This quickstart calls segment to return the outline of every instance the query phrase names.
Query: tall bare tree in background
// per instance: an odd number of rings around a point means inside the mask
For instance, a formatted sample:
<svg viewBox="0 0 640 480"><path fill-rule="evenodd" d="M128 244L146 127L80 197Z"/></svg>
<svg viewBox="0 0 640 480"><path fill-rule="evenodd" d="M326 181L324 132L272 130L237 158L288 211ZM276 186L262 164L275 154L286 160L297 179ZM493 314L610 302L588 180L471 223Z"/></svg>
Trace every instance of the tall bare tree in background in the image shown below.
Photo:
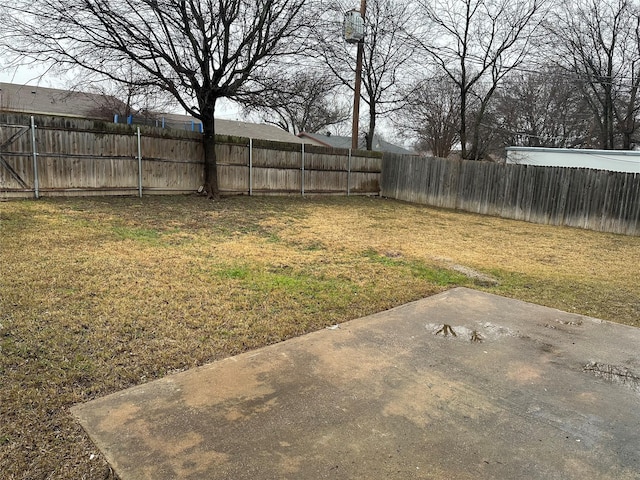
<svg viewBox="0 0 640 480"><path fill-rule="evenodd" d="M264 89L257 94L248 96L242 99L245 114L258 113L265 122L274 124L294 134L305 132L315 133L327 127L347 121L350 117L350 109L348 104L341 100L337 90L341 83L332 75L311 70L292 71L290 70L270 72L268 77L260 79Z"/></svg>
<svg viewBox="0 0 640 480"><path fill-rule="evenodd" d="M536 71L525 71L515 72L506 79L504 87L497 92L494 101L497 125L501 133L503 146L517 146L563 148L592 148L597 145L597 138L594 139L592 117L586 100L580 90L576 88L575 77L564 70L554 66L548 66Z"/></svg>
<svg viewBox="0 0 640 480"><path fill-rule="evenodd" d="M640 13L638 3L632 0L580 0L563 4L563 8L548 22L547 29L552 34L551 51L557 54L553 57L556 63L575 79L575 85L579 88L587 102L598 130L599 140L597 147L604 149L622 148L629 150L632 146L632 138L637 128L637 116L640 105L638 99L638 89L640 84Z"/></svg>
<svg viewBox="0 0 640 480"><path fill-rule="evenodd" d="M214 120L217 101L222 98L239 98L260 88L254 81L280 57L299 53L303 47L305 21L303 8L307 0L13 0L0 21L0 26L12 36L11 48L15 54L40 61L56 62L63 67L80 68L124 84L132 84L131 79L121 75L123 65L131 65L136 72L135 85L155 87L172 95L186 111L202 122L204 133L206 187L210 196L218 196Z"/></svg>
<svg viewBox="0 0 640 480"><path fill-rule="evenodd" d="M400 88L405 74L405 69L413 57L413 46L408 41L408 32L412 27L412 15L411 2L404 0L368 0L366 13L362 82L362 99L368 106L368 120L365 137L367 149L371 151L379 118L396 110L405 101ZM353 90L355 69L355 48L344 42L342 34L343 2L330 0L322 4L322 12L318 12L318 16L321 20L315 31L314 44L317 54L323 61L325 67L346 87Z"/></svg>
<svg viewBox="0 0 640 480"><path fill-rule="evenodd" d="M454 82L459 94L459 138L463 158L480 159L485 154L481 135L485 113L496 90L505 77L524 62L531 45L530 41L540 21L545 0L415 0L420 7L420 16L423 27L413 36L416 43L434 65Z"/></svg>
<svg viewBox="0 0 640 480"><path fill-rule="evenodd" d="M406 94L407 100L405 106L396 113L396 124L406 137L415 137L417 141L414 147L417 151L431 154L446 159L459 139L459 95L455 84L445 74L418 81L407 89Z"/></svg>

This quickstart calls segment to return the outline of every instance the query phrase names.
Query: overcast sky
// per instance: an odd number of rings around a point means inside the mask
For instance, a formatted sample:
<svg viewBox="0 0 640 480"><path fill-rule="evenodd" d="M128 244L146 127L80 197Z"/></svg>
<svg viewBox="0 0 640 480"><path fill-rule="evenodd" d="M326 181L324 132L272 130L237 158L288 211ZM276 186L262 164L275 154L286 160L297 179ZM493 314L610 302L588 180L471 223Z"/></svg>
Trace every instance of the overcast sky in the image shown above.
<svg viewBox="0 0 640 480"><path fill-rule="evenodd" d="M57 75L46 74L46 68L30 68L22 66L24 67L10 68L0 68L0 82L20 84L39 85L44 87L59 88L64 88L65 84L64 79L60 79Z"/></svg>

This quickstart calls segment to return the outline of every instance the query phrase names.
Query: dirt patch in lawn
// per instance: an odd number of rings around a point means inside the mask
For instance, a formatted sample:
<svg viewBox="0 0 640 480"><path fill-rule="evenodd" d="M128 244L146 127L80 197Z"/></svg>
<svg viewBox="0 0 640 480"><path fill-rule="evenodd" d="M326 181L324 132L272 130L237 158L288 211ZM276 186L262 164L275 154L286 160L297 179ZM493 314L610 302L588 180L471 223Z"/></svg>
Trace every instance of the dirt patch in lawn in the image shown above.
<svg viewBox="0 0 640 480"><path fill-rule="evenodd" d="M375 198L232 198L213 203L198 197L143 198L52 199L0 203L0 377L0 469L4 478L108 478L111 472L102 457L68 413L69 406L178 371L425 297L453 286L466 286L636 326L640 315L640 291L634 269L640 262L640 238L545 226L430 208Z"/></svg>

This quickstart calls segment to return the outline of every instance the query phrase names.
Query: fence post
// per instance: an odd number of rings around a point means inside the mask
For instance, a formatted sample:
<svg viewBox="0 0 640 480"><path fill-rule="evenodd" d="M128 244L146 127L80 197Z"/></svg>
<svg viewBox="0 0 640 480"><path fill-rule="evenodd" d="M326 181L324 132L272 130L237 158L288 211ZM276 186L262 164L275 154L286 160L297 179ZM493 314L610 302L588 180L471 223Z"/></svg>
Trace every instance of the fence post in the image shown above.
<svg viewBox="0 0 640 480"><path fill-rule="evenodd" d="M302 145L301 166L301 194L304 198L305 194L305 145L303 141Z"/></svg>
<svg viewBox="0 0 640 480"><path fill-rule="evenodd" d="M347 182L347 196L350 196L350 186L351 166L352 150L350 147L348 154L348 163Z"/></svg>
<svg viewBox="0 0 640 480"><path fill-rule="evenodd" d="M253 140L251 137L249 140L249 195L252 196L253 194L253 170L252 172L253 164Z"/></svg>
<svg viewBox="0 0 640 480"><path fill-rule="evenodd" d="M34 180L34 195L37 200L39 197L39 187L38 164L37 158L38 154L37 152L36 135L35 130L36 128L34 118L34 116L30 116L32 148L33 156Z"/></svg>
<svg viewBox="0 0 640 480"><path fill-rule="evenodd" d="M142 163L141 142L141 138L140 127L137 127L137 140L138 162L138 186L139 196L141 199L143 195L142 186Z"/></svg>

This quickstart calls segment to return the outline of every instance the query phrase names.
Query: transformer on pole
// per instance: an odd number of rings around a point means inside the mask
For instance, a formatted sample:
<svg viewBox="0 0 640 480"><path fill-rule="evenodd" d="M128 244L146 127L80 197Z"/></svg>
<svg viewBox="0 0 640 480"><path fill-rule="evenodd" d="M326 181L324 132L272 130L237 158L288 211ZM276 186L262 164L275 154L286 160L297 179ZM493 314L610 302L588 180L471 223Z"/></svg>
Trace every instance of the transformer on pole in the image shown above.
<svg viewBox="0 0 640 480"><path fill-rule="evenodd" d="M356 10L352 10L345 13L343 28L344 38L347 43L355 44L361 42L364 38L364 20L360 12Z"/></svg>

